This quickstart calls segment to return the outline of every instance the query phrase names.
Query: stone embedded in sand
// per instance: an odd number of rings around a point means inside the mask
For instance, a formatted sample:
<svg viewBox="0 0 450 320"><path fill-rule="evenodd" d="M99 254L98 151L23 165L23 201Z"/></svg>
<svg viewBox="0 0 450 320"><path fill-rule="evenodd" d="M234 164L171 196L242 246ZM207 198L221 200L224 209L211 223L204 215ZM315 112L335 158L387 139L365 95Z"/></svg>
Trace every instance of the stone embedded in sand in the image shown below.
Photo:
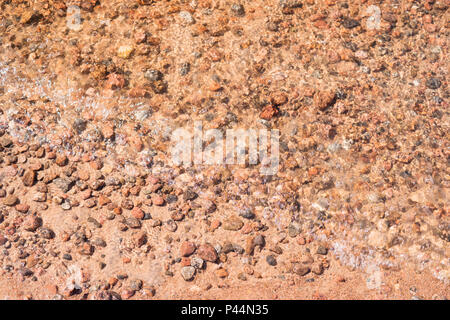
<svg viewBox="0 0 450 320"><path fill-rule="evenodd" d="M24 11L21 16L20 19L20 23L23 24L30 24L38 22L42 17L42 16L38 11L34 11L34 10L29 9L25 11Z"/></svg>
<svg viewBox="0 0 450 320"><path fill-rule="evenodd" d="M88 256L92 255L94 251L94 247L88 243L83 243L79 249L78 250L79 254L84 255L88 255Z"/></svg>
<svg viewBox="0 0 450 320"><path fill-rule="evenodd" d="M288 100L286 93L279 91L271 94L270 98L273 105L277 106L285 104Z"/></svg>
<svg viewBox="0 0 450 320"><path fill-rule="evenodd" d="M57 156L55 161L58 166L63 166L67 165L68 161L68 160L67 156L63 155L59 155Z"/></svg>
<svg viewBox="0 0 450 320"><path fill-rule="evenodd" d="M55 236L54 232L51 229L47 228L41 228L39 233L42 238L47 239L49 240L54 238Z"/></svg>
<svg viewBox="0 0 450 320"><path fill-rule="evenodd" d="M197 269L202 269L204 266L204 260L198 257L192 257L194 258L190 259L190 265Z"/></svg>
<svg viewBox="0 0 450 320"><path fill-rule="evenodd" d="M194 243L188 241L184 241L186 242L183 242L180 248L180 252L181 256L186 257L187 257L194 253L196 249L196 247Z"/></svg>
<svg viewBox="0 0 450 320"><path fill-rule="evenodd" d="M195 22L195 20L191 13L187 11L180 11L179 15L183 20L186 24L194 24Z"/></svg>
<svg viewBox="0 0 450 320"><path fill-rule="evenodd" d="M112 202L111 201L108 197L107 197L103 195L100 195L98 198L98 202L99 206L104 206Z"/></svg>
<svg viewBox="0 0 450 320"><path fill-rule="evenodd" d="M143 213L145 212L141 211L143 210L137 207L134 207L131 212L132 216L137 219L143 219L145 214Z"/></svg>
<svg viewBox="0 0 450 320"><path fill-rule="evenodd" d="M134 235L133 236L133 241L137 247L140 247L144 245L147 241L147 236L145 232L139 232Z"/></svg>
<svg viewBox="0 0 450 320"><path fill-rule="evenodd" d="M242 220L235 216L232 216L223 222L223 228L226 230L233 231L237 231L241 229L244 225L244 224L242 221Z"/></svg>
<svg viewBox="0 0 450 320"><path fill-rule="evenodd" d="M274 256L272 255L268 255L266 258L267 265L268 263L271 266L276 266L277 264L277 262Z"/></svg>
<svg viewBox="0 0 450 320"><path fill-rule="evenodd" d="M315 274L319 275L323 274L324 270L323 264L321 262L318 262L314 263L311 267L311 271Z"/></svg>
<svg viewBox="0 0 450 320"><path fill-rule="evenodd" d="M264 107L261 113L260 114L260 118L266 120L270 120L275 116L278 114L278 109L271 105L267 105L269 106Z"/></svg>
<svg viewBox="0 0 450 320"><path fill-rule="evenodd" d="M325 110L332 105L335 101L335 96L336 98L335 92L329 91L319 91L321 92L317 92L314 96L314 101L315 105L320 111L324 111Z"/></svg>
<svg viewBox="0 0 450 320"><path fill-rule="evenodd" d="M137 219L133 217L129 217L131 218L126 219L126 221L125 221L127 225L131 228L140 228L141 226L141 222Z"/></svg>
<svg viewBox="0 0 450 320"><path fill-rule="evenodd" d="M152 197L152 201L154 205L159 206L163 206L165 202L163 197L159 195L155 195L153 196Z"/></svg>
<svg viewBox="0 0 450 320"><path fill-rule="evenodd" d="M2 137L0 140L0 145L5 148L11 146L12 144L12 140L10 138L6 137Z"/></svg>
<svg viewBox="0 0 450 320"><path fill-rule="evenodd" d="M231 5L231 12L236 16L241 17L245 15L245 10L243 5L238 3L235 3Z"/></svg>
<svg viewBox="0 0 450 320"><path fill-rule="evenodd" d="M116 73L112 73L108 75L106 80L105 83L105 88L108 89L114 90L115 89L120 89L124 87L125 85L125 78L121 75Z"/></svg>
<svg viewBox="0 0 450 320"><path fill-rule="evenodd" d="M182 267L180 272L182 276L185 281L190 281L194 278L196 271L197 270L193 267L191 266Z"/></svg>
<svg viewBox="0 0 450 320"><path fill-rule="evenodd" d="M71 179L67 178L58 178L54 180L55 185L62 191L65 193L69 191L71 189L73 182Z"/></svg>
<svg viewBox="0 0 450 320"><path fill-rule="evenodd" d="M42 225L42 219L36 216L32 215L30 216L29 216L24 220L24 224L23 225L25 230L33 232Z"/></svg>
<svg viewBox="0 0 450 320"><path fill-rule="evenodd" d="M311 269L310 268L308 265L306 265L299 263L292 263L290 270L291 272L296 274L300 276L303 276L309 273Z"/></svg>
<svg viewBox="0 0 450 320"><path fill-rule="evenodd" d="M30 207L29 205L25 204L17 204L15 207L16 210L22 213L24 213L28 212L28 211Z"/></svg>
<svg viewBox="0 0 450 320"><path fill-rule="evenodd" d="M321 245L317 248L317 249L316 253L322 255L327 255L328 251L329 250L325 247Z"/></svg>
<svg viewBox="0 0 450 320"><path fill-rule="evenodd" d="M124 59L128 59L131 55L134 50L134 49L132 46L128 45L123 45L119 47L117 51L117 56Z"/></svg>
<svg viewBox="0 0 450 320"><path fill-rule="evenodd" d="M261 248L263 248L265 245L265 239L263 235L258 235L254 237L252 243L253 241L253 246L257 246Z"/></svg>
<svg viewBox="0 0 450 320"><path fill-rule="evenodd" d="M197 255L204 260L212 262L215 262L218 258L217 252L213 246L209 244L202 244L197 250Z"/></svg>
<svg viewBox="0 0 450 320"><path fill-rule="evenodd" d="M18 198L14 195L9 195L5 197L3 201L3 204L7 206L14 206L17 202L18 204Z"/></svg>
<svg viewBox="0 0 450 320"><path fill-rule="evenodd" d="M228 271L225 269L221 268L219 269L218 269L215 271L216 275L220 278L226 278L228 275Z"/></svg>

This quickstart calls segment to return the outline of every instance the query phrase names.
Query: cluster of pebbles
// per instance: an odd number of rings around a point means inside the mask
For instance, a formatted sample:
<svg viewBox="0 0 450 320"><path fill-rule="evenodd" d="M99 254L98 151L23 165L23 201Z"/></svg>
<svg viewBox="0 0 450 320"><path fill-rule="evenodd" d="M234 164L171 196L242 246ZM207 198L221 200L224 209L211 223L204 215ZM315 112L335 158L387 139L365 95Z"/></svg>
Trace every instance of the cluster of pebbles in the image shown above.
<svg viewBox="0 0 450 320"><path fill-rule="evenodd" d="M199 284L205 291L226 281L255 282L274 277L321 277L333 263L358 271L379 270L400 273L406 264L421 272L425 269L441 282L450 282L450 221L448 211L449 166L447 60L448 38L448 1L374 1L346 2L329 0L219 1L204 0L152 1L47 0L31 5L26 1L13 0L0 3L0 277L17 277L22 281L38 281L48 273L65 280L48 284L53 298L127 299L133 297L150 298L168 290L170 280ZM204 129L280 129L280 166L276 175L260 175L260 165L176 166L171 163L170 138L174 128L193 128L193 121L202 121ZM81 18L76 28L67 22L75 13Z"/></svg>

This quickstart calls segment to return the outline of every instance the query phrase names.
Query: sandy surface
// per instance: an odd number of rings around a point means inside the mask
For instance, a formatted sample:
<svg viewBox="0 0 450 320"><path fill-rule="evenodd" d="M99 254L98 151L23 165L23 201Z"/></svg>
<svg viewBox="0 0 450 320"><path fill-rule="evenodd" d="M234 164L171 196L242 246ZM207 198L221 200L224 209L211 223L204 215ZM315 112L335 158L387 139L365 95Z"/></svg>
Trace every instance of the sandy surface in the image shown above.
<svg viewBox="0 0 450 320"><path fill-rule="evenodd" d="M448 1L298 1L294 0L246 1L180 1L11 0L0 3L0 299L445 299L449 297L450 258L448 99ZM269 176L261 173L269 158L252 164L247 151L244 164L195 164L184 166L173 162L173 131L182 128L194 136L194 122L223 133L231 129L279 131L279 168ZM203 147L217 145L205 138Z"/></svg>

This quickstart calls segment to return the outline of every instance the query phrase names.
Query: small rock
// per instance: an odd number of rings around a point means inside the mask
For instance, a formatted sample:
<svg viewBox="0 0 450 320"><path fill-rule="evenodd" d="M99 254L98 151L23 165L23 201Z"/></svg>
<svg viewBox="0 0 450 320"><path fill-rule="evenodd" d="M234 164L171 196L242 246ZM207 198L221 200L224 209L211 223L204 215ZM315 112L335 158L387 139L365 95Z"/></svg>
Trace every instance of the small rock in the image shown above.
<svg viewBox="0 0 450 320"><path fill-rule="evenodd" d="M134 207L131 212L131 214L134 218L139 219L143 219L145 214L143 213L145 212L141 211L143 210L137 207Z"/></svg>
<svg viewBox="0 0 450 320"><path fill-rule="evenodd" d="M197 198L198 195L191 189L188 189L184 192L183 197L185 201L189 201L189 200L191 201Z"/></svg>
<svg viewBox="0 0 450 320"><path fill-rule="evenodd" d="M255 216L254 212L249 208L243 208L242 210L241 208L239 215L246 219L253 219Z"/></svg>
<svg viewBox="0 0 450 320"><path fill-rule="evenodd" d="M330 91L321 91L317 93L316 93L314 97L314 101L316 106L320 111L324 111L334 103L336 99L336 96L334 92Z"/></svg>
<svg viewBox="0 0 450 320"><path fill-rule="evenodd" d="M15 207L16 210L22 213L24 213L28 212L28 211L30 207L29 205L25 204L17 204Z"/></svg>
<svg viewBox="0 0 450 320"><path fill-rule="evenodd" d="M71 189L73 182L71 179L67 178L58 178L54 180L55 185L65 193L66 193Z"/></svg>
<svg viewBox="0 0 450 320"><path fill-rule="evenodd" d="M245 15L245 10L243 5L242 4L234 3L231 7L231 12L235 15L240 17Z"/></svg>
<svg viewBox="0 0 450 320"><path fill-rule="evenodd" d="M134 49L132 46L128 45L123 45L119 47L117 51L117 56L124 59L128 59L131 55L134 50Z"/></svg>
<svg viewBox="0 0 450 320"><path fill-rule="evenodd" d="M18 203L18 198L15 196L11 194L9 195L8 195L4 198L3 203L4 205L9 206L13 206Z"/></svg>
<svg viewBox="0 0 450 320"><path fill-rule="evenodd" d="M147 236L145 232L142 232L138 233L133 236L133 240L136 246L139 247L143 246L147 241Z"/></svg>
<svg viewBox="0 0 450 320"><path fill-rule="evenodd" d="M195 22L195 20L193 16L187 11L180 11L179 15L183 20L186 24L194 24Z"/></svg>
<svg viewBox="0 0 450 320"><path fill-rule="evenodd" d="M143 284L143 281L138 279L136 280L131 280L129 284L129 288L134 291L138 291L142 288Z"/></svg>
<svg viewBox="0 0 450 320"><path fill-rule="evenodd" d="M228 271L226 269L220 268L215 271L215 274L220 278L226 278L228 275Z"/></svg>
<svg viewBox="0 0 450 320"><path fill-rule="evenodd" d="M35 181L36 175L35 171L31 170L26 170L22 178L22 181L25 186L29 186L29 187L33 185Z"/></svg>
<svg viewBox="0 0 450 320"><path fill-rule="evenodd" d="M186 241L184 242L183 242L181 246L180 251L181 256L186 257L187 257L194 253L196 249L196 248L195 244L191 242Z"/></svg>
<svg viewBox="0 0 450 320"><path fill-rule="evenodd" d="M217 252L213 246L209 244L202 244L197 250L197 255L204 260L212 262L215 262L218 258Z"/></svg>
<svg viewBox="0 0 450 320"><path fill-rule="evenodd" d="M323 264L319 262L314 263L311 267L311 271L315 274L319 275L323 274L324 268L323 269Z"/></svg>
<svg viewBox="0 0 450 320"><path fill-rule="evenodd" d="M70 254L66 253L67 254L63 254L62 258L65 260L69 260L68 261L72 260L72 256Z"/></svg>
<svg viewBox="0 0 450 320"><path fill-rule="evenodd" d="M54 232L51 229L47 228L41 228L39 234L40 232L40 236L45 239L53 239L55 236Z"/></svg>
<svg viewBox="0 0 450 320"><path fill-rule="evenodd" d="M342 26L347 29L352 29L360 25L359 21L346 17L347 18L343 18L343 20L341 22Z"/></svg>
<svg viewBox="0 0 450 320"><path fill-rule="evenodd" d="M164 79L163 78L163 74L158 70L154 69L150 69L145 72L144 76L148 81L152 82L156 81Z"/></svg>
<svg viewBox="0 0 450 320"><path fill-rule="evenodd" d="M441 85L441 81L439 79L435 78L430 78L426 80L426 86L431 89L435 90L439 88Z"/></svg>
<svg viewBox="0 0 450 320"><path fill-rule="evenodd" d="M274 256L272 255L268 255L266 258L266 262L271 266L276 266L277 264L277 262Z"/></svg>
<svg viewBox="0 0 450 320"><path fill-rule="evenodd" d="M131 217L125 220L126 225L127 225L131 228L140 228L141 226L141 222L137 219L133 217Z"/></svg>
<svg viewBox="0 0 450 320"><path fill-rule="evenodd" d="M67 165L68 161L68 160L67 156L63 155L59 155L57 156L55 161L57 165L62 167L63 166Z"/></svg>
<svg viewBox="0 0 450 320"><path fill-rule="evenodd" d="M327 255L328 251L329 250L325 247L321 245L320 245L317 250L316 253L322 255Z"/></svg>
<svg viewBox="0 0 450 320"><path fill-rule="evenodd" d="M296 274L300 276L303 276L309 273L310 271L310 267L306 265L299 263L294 263L292 266L291 271Z"/></svg>
<svg viewBox="0 0 450 320"><path fill-rule="evenodd" d="M33 232L42 225L42 219L36 216L32 215L33 216L28 216L24 221L24 228L25 230Z"/></svg>
<svg viewBox="0 0 450 320"><path fill-rule="evenodd" d="M185 281L189 281L193 280L194 276L195 276L196 270L194 267L190 266L186 266L186 267L181 268L181 274L182 276Z"/></svg>
<svg viewBox="0 0 450 320"><path fill-rule="evenodd" d="M0 145L5 148L6 148L12 145L12 140L10 138L6 137L2 137L0 140Z"/></svg>
<svg viewBox="0 0 450 320"><path fill-rule="evenodd" d="M235 216L232 216L223 222L223 228L226 230L233 231L237 231L241 229L244 225L244 223L239 218Z"/></svg>
<svg viewBox="0 0 450 320"><path fill-rule="evenodd" d="M263 235L257 235L253 240L253 244L255 247L258 246L261 248L263 248L265 245L265 239Z"/></svg>
<svg viewBox="0 0 450 320"><path fill-rule="evenodd" d="M197 269L202 269L204 265L204 260L198 257L193 257L190 261L190 265L193 267Z"/></svg>

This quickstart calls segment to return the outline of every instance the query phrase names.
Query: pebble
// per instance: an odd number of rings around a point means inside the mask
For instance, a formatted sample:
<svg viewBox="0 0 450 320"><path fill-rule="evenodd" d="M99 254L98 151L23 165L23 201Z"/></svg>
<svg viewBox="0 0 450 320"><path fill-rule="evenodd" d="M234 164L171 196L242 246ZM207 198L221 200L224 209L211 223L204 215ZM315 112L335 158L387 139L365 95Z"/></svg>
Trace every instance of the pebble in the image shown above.
<svg viewBox="0 0 450 320"><path fill-rule="evenodd" d="M309 273L311 269L310 268L309 266L299 263L294 263L292 266L292 272L300 276L303 276Z"/></svg>
<svg viewBox="0 0 450 320"><path fill-rule="evenodd" d="M15 207L16 210L22 213L27 213L30 208L30 206L29 205L20 203L21 204L17 204Z"/></svg>
<svg viewBox="0 0 450 320"><path fill-rule="evenodd" d="M201 269L203 268L205 263L204 260L198 257L193 257L190 262L190 265L195 268L197 269Z"/></svg>
<svg viewBox="0 0 450 320"><path fill-rule="evenodd" d="M53 239L55 236L55 234L51 229L47 228L43 227L45 228L41 228L39 232L41 237L45 239Z"/></svg>
<svg viewBox="0 0 450 320"><path fill-rule="evenodd" d="M131 280L129 284L129 288L134 291L138 291L142 289L143 285L143 281L138 279L136 280Z"/></svg>
<svg viewBox="0 0 450 320"><path fill-rule="evenodd" d="M335 102L335 98L336 96L334 92L330 91L320 91L314 95L314 101L316 106L320 111L324 111L329 107Z"/></svg>
<svg viewBox="0 0 450 320"><path fill-rule="evenodd" d="M42 219L34 215L30 215L32 216L28 216L24 221L24 228L25 230L33 232L42 225Z"/></svg>
<svg viewBox="0 0 450 320"><path fill-rule="evenodd" d="M317 248L317 249L316 253L322 255L327 255L328 251L329 250L325 247L321 245Z"/></svg>
<svg viewBox="0 0 450 320"><path fill-rule="evenodd" d="M190 256L191 255L195 252L196 248L195 244L191 242L187 241L186 241L184 242L183 242L180 248L180 252L181 256L186 257Z"/></svg>
<svg viewBox="0 0 450 320"><path fill-rule="evenodd" d="M13 206L17 204L18 202L18 198L14 195L10 194L5 197L3 201L3 204L7 206Z"/></svg>
<svg viewBox="0 0 450 320"><path fill-rule="evenodd" d="M196 270L194 267L190 266L185 266L187 267L182 267L180 272L182 276L185 281L189 281L193 280L196 272Z"/></svg>
<svg viewBox="0 0 450 320"><path fill-rule="evenodd" d="M426 86L431 89L435 90L439 88L441 85L441 81L439 79L435 78L430 78L426 80Z"/></svg>
<svg viewBox="0 0 450 320"><path fill-rule="evenodd" d="M23 184L28 187L33 186L34 183L36 178L36 174L35 171L31 170L26 170L22 178Z"/></svg>
<svg viewBox="0 0 450 320"><path fill-rule="evenodd" d="M237 231L241 229L244 225L244 224L242 221L242 220L235 216L231 216L223 222L223 226L222 224L223 229L231 231Z"/></svg>
<svg viewBox="0 0 450 320"><path fill-rule="evenodd" d="M276 266L277 264L277 262L274 256L273 255L269 255L267 256L266 257L266 262L271 266Z"/></svg>
<svg viewBox="0 0 450 320"><path fill-rule="evenodd" d="M61 208L64 210L66 210L66 211L71 209L71 204L67 201L65 201L61 204Z"/></svg>
<svg viewBox="0 0 450 320"><path fill-rule="evenodd" d="M140 228L141 226L141 222L137 219L133 217L130 217L125 220L126 225L130 227L131 228Z"/></svg>
<svg viewBox="0 0 450 320"><path fill-rule="evenodd" d="M202 259L206 261L214 262L218 259L218 255L215 249L212 245L208 244L202 244L204 245L200 245L197 250L197 255Z"/></svg>
<svg viewBox="0 0 450 320"><path fill-rule="evenodd" d="M119 47L117 51L117 56L124 59L128 59L131 55L134 50L134 49L132 46L128 45L123 45Z"/></svg>
<svg viewBox="0 0 450 320"><path fill-rule="evenodd" d="M265 245L265 239L263 235L257 235L253 240L253 244L256 248L257 247L263 248Z"/></svg>
<svg viewBox="0 0 450 320"><path fill-rule="evenodd" d="M63 155L58 155L56 158L55 162L58 166L63 167L61 166L66 166L68 162L68 160L67 156Z"/></svg>
<svg viewBox="0 0 450 320"><path fill-rule="evenodd" d="M8 137L5 136L0 139L0 145L5 148L10 147L12 144L12 140Z"/></svg>
<svg viewBox="0 0 450 320"><path fill-rule="evenodd" d="M62 258L65 260L69 260L68 261L72 260L72 256L70 254L66 253L67 254L63 254Z"/></svg>
<svg viewBox="0 0 450 320"><path fill-rule="evenodd" d="M347 18L343 18L343 20L341 22L342 26L347 29L352 29L360 25L359 21L358 21L354 19L349 18L345 17Z"/></svg>
<svg viewBox="0 0 450 320"><path fill-rule="evenodd" d="M224 278L228 277L228 273L229 274L227 270L222 268L215 270L215 274L220 278Z"/></svg>
<svg viewBox="0 0 450 320"><path fill-rule="evenodd" d="M195 20L191 13L190 13L187 11L181 11L180 10L179 15L183 20L186 24L190 24L190 25L195 23Z"/></svg>
<svg viewBox="0 0 450 320"><path fill-rule="evenodd" d="M139 219L143 219L145 215L143 211L141 211L143 210L137 207L134 207L131 212L131 214L134 218Z"/></svg>
<svg viewBox="0 0 450 320"><path fill-rule="evenodd" d="M150 69L145 72L144 76L148 81L152 82L156 81L164 79L163 78L163 74L158 70L154 69Z"/></svg>
<svg viewBox="0 0 450 320"><path fill-rule="evenodd" d="M239 215L240 216L241 216L246 219L253 219L255 216L254 212L249 208L244 208L240 210Z"/></svg>
<svg viewBox="0 0 450 320"><path fill-rule="evenodd" d="M235 3L231 5L231 12L235 15L240 17L245 15L245 10L243 5L238 3Z"/></svg>
<svg viewBox="0 0 450 320"><path fill-rule="evenodd" d="M66 193L71 189L73 182L71 179L67 178L58 178L54 180L53 179L54 184L62 191L65 193Z"/></svg>

